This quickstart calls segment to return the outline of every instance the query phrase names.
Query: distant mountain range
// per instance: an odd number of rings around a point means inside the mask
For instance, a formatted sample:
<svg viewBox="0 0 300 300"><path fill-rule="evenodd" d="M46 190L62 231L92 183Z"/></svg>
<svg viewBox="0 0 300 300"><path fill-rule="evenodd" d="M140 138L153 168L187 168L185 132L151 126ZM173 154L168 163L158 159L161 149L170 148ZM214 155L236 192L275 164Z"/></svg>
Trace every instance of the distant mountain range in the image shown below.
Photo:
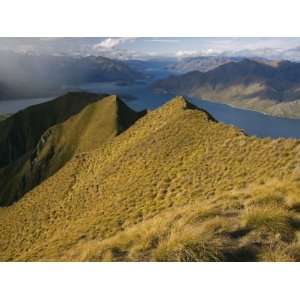
<svg viewBox="0 0 300 300"><path fill-rule="evenodd" d="M176 97L154 111L138 114L134 112L115 96L100 96L80 93L66 95L50 103L37 105L0 123L5 125L12 138L2 142L0 149L6 144L28 150L20 154L1 169L0 197L2 204L10 206L0 208L0 261L300 261L300 247L298 242L299 224L299 175L300 146L297 140L282 139L272 140L247 136L237 128L220 123L205 111L197 108L182 97ZM17 137L25 119L29 145L23 146ZM63 109L73 103L77 111L67 117L68 110ZM53 121L40 124L42 117ZM9 201L16 193L15 204ZM75 106L79 102L86 105Z"/></svg>
<svg viewBox="0 0 300 300"><path fill-rule="evenodd" d="M244 57L235 56L229 57L231 56L214 55L210 56L205 56L185 57L180 59L175 63L171 64L168 68L170 72L177 73L185 73L193 71L207 72L227 63L234 62L239 62L245 59ZM250 59L259 62L269 65L276 66L280 61L276 60L272 60L262 57L253 57Z"/></svg>
<svg viewBox="0 0 300 300"><path fill-rule="evenodd" d="M236 62L230 62L222 65L207 72L192 71L182 75L172 76L158 81L153 84L153 87L156 91L187 95L211 101L221 102L235 106L259 111L273 115L285 117L300 118L300 63L286 61L276 62L273 61L269 62L246 59Z"/></svg>
<svg viewBox="0 0 300 300"><path fill-rule="evenodd" d="M16 53L3 50L0 54L0 100L7 100L8 99L42 97L61 94L73 88L67 86L77 85L81 83L91 82L112 81L120 81L131 82L137 79L143 79L143 74L130 68L125 62L110 59L99 56L78 57L74 56L65 56L26 54Z"/></svg>
<svg viewBox="0 0 300 300"><path fill-rule="evenodd" d="M243 59L243 58L236 57L216 56L198 56L194 57L186 57L181 59L180 58L178 62L174 64L169 67L170 71L171 71L175 73L185 73L193 71L207 72L221 65L231 62L237 62Z"/></svg>
<svg viewBox="0 0 300 300"><path fill-rule="evenodd" d="M236 57L253 58L258 57L270 60L281 60L300 61L300 47L296 47L294 48L285 49L271 48L265 48L249 49L245 49L234 51L226 51L222 53L218 54L224 56Z"/></svg>
<svg viewBox="0 0 300 300"><path fill-rule="evenodd" d="M221 51L210 49L210 51L192 51L190 54L187 50L186 54L185 52L176 57L180 60L187 58L207 57L240 58L247 58L252 59L257 58L269 60L281 60L300 61L300 47L288 48L289 49L280 48L262 47L260 48L250 48L240 49Z"/></svg>

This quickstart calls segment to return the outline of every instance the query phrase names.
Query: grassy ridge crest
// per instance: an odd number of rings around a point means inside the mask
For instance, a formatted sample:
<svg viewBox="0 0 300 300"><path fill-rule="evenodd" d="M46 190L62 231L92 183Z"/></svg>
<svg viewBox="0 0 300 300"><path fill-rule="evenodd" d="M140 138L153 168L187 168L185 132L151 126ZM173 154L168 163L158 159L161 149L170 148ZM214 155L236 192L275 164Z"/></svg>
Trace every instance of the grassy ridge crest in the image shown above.
<svg viewBox="0 0 300 300"><path fill-rule="evenodd" d="M92 151L78 153L56 173L48 178L12 206L0 209L0 259L28 261L46 260L55 261L107 260L116 261L233 261L240 260L299 261L299 238L300 144L298 140L286 139L263 139L247 136L235 127L216 122L206 112L191 106L183 97L176 97L160 108L148 113L123 132Z"/></svg>

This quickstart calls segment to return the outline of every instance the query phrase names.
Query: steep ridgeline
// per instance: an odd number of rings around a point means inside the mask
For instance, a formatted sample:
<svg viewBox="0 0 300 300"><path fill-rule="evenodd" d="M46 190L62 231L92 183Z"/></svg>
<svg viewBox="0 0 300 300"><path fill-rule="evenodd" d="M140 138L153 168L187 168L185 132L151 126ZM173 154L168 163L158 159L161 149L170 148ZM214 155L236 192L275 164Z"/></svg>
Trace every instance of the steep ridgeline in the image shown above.
<svg viewBox="0 0 300 300"><path fill-rule="evenodd" d="M86 152L98 148L105 142L125 130L136 121L140 117L146 113L144 112L137 113L133 111L115 96L99 97L97 101L89 103L80 111L66 120L51 127L44 132L37 143L34 149L28 151L20 158L14 162L0 169L0 206L9 205L48 177L53 174L77 153Z"/></svg>
<svg viewBox="0 0 300 300"><path fill-rule="evenodd" d="M29 151L33 150L43 133L50 127L56 124L63 122L71 116L77 113L88 104L96 101L106 96L89 93L69 93L65 95L48 102L32 106L18 112L0 123L0 168L16 160Z"/></svg>
<svg viewBox="0 0 300 300"><path fill-rule="evenodd" d="M259 111L277 116L295 118L300 118L300 63L294 63L286 61L278 62L275 64L245 59L239 62L233 62L225 64L205 73L197 71L191 72L178 76L172 76L154 83L153 87L156 91L188 95L193 97L217 102L221 102L235 106Z"/></svg>
<svg viewBox="0 0 300 300"><path fill-rule="evenodd" d="M246 136L236 128L217 122L205 112L191 105L181 97L177 97L158 109L150 112L138 120L128 129L93 151L78 154L56 173L44 181L12 206L0 208L0 259L19 261L55 260L64 261L188 261L284 260L293 261L300 259L299 231L300 153L300 143L296 140L283 139L271 140Z"/></svg>

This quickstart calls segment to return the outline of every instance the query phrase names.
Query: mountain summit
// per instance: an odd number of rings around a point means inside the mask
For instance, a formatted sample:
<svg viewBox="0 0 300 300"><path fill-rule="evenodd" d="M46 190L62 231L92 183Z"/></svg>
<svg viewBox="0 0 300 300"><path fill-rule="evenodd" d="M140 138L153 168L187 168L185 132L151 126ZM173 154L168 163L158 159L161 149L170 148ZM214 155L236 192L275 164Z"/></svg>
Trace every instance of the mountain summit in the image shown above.
<svg viewBox="0 0 300 300"><path fill-rule="evenodd" d="M86 101L85 106L77 113L65 120L61 118L58 123L48 127L40 137L35 147L30 148L14 161L0 169L0 182L1 186L0 195L0 205L8 205L19 198L26 192L30 190L48 177L53 174L77 153L86 152L98 148L105 142L124 131L130 126L139 118L145 114L145 111L138 113L133 111L116 96L109 96L105 97L101 96L91 98L93 101L85 97L90 94L79 94L76 96ZM20 115L28 125L27 135L29 140L37 139L38 127L44 124L32 119L26 120L27 115L32 115L27 113L25 114L21 112ZM57 105L57 108L66 101L70 103L76 100L79 110L84 104L77 101L74 94L67 94L66 96L49 103L46 107ZM42 111L45 105L41 104L34 108L37 111ZM13 132L21 132L22 128L18 128L16 121ZM55 109L52 114L64 112L60 109ZM32 131L36 136L29 137ZM51 116L49 112L47 116Z"/></svg>

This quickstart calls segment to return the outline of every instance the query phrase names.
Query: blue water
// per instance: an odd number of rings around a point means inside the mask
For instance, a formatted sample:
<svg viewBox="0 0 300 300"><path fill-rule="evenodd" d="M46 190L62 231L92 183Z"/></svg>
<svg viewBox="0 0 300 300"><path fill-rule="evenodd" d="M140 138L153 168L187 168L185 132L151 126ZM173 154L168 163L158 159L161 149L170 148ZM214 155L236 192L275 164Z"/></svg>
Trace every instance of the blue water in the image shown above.
<svg viewBox="0 0 300 300"><path fill-rule="evenodd" d="M267 115L253 111L240 109L231 107L227 105L218 103L210 102L202 100L194 100L190 99L192 103L199 107L204 109L211 113L215 119L227 124L231 124L242 129L249 135L254 135L260 137L270 137L274 138L283 137L296 138L300 139L300 119L291 119L275 117Z"/></svg>
<svg viewBox="0 0 300 300"><path fill-rule="evenodd" d="M233 125L242 129L249 135L254 135L260 137L268 137L277 138L279 137L300 138L300 120L274 117L253 111L234 108L224 104L195 99L187 97L192 104L207 111L217 120L224 123ZM172 98L175 95L169 94L155 94L149 87L149 85L136 85L119 87L112 83L100 84L94 83L92 84L86 84L80 87L87 91L113 93L124 93L134 95L137 99L129 101L125 100L130 107L136 110L150 109L154 109L160 106Z"/></svg>
<svg viewBox="0 0 300 300"><path fill-rule="evenodd" d="M254 135L260 137L270 137L274 138L283 137L296 138L300 139L300 120L274 117L252 111L234 108L224 104L189 98L192 103L198 107L206 110L218 121L236 126L242 129L249 135ZM120 85L116 83L92 83L81 85L75 89L93 92L126 95L123 100L132 108L138 111L145 109L155 109L171 99L175 95L167 94L155 94L149 87L150 81L142 83L142 82L129 85ZM34 99L23 99L11 101L0 101L0 113L13 113L28 106L42 102L49 101L50 98L38 98Z"/></svg>
<svg viewBox="0 0 300 300"><path fill-rule="evenodd" d="M23 109L24 109L29 106L30 106L44 102L46 102L54 98L52 97L46 97L42 98L23 99L9 100L1 100L0 103L0 114L11 114Z"/></svg>

